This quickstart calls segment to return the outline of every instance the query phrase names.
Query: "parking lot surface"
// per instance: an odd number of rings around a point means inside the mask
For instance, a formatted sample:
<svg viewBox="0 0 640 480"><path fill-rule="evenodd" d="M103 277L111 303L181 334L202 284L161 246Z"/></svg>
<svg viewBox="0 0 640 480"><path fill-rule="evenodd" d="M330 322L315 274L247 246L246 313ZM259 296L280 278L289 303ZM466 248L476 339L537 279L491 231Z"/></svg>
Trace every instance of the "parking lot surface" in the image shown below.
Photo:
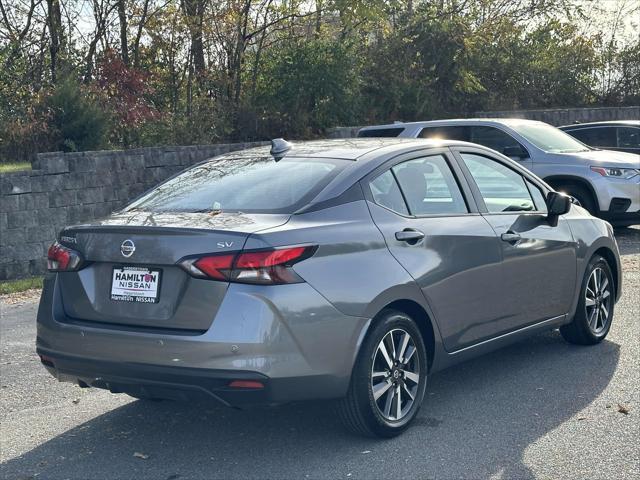
<svg viewBox="0 0 640 480"><path fill-rule="evenodd" d="M4 301L0 326L0 478L93 479L306 478L513 478L640 479L640 228L619 229L617 235L623 258L624 294L616 309L613 326L607 340L593 348L567 345L556 331L543 334L429 377L426 398L417 421L403 436L389 440L364 439L345 433L329 404L317 403L247 411L232 410L216 404L190 404L138 401L128 397L56 382L40 365L34 351L36 300Z"/></svg>

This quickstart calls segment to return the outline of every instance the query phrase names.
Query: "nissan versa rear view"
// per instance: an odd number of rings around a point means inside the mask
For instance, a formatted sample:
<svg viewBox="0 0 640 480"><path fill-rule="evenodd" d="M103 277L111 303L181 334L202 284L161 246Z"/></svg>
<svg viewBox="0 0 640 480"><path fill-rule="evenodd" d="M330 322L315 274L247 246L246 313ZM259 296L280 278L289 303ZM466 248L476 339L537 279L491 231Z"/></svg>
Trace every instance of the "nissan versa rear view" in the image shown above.
<svg viewBox="0 0 640 480"><path fill-rule="evenodd" d="M170 179L102 221L65 228L49 250L49 268L38 312L37 350L43 364L58 380L125 393L140 399L216 400L231 406L273 405L312 399L334 400L346 427L361 434L388 437L405 431L421 407L429 374L540 331L558 328L568 342L590 346L603 340L609 331L622 284L618 249L611 228L515 162L491 149L464 142L398 138L322 141L293 144L277 139L271 147L240 151L205 161Z"/></svg>

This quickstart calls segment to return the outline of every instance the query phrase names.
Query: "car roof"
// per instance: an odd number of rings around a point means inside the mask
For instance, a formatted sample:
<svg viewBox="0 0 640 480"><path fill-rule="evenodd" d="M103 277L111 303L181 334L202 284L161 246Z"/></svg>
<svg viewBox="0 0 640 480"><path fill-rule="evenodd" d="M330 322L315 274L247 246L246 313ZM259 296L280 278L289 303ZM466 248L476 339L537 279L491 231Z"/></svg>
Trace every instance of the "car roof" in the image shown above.
<svg viewBox="0 0 640 480"><path fill-rule="evenodd" d="M544 123L539 121L519 118L466 118L462 119L451 119L408 122L398 122L390 124L369 126L363 128L360 130L367 130L393 128L398 128L414 126L454 126L477 125L486 125L497 124L510 126L510 125L533 124Z"/></svg>
<svg viewBox="0 0 640 480"><path fill-rule="evenodd" d="M431 147L435 148L453 146L476 146L467 142L451 140L417 139L410 138L351 138L347 139L331 139L311 141L292 142L293 148L284 156L291 158L321 158L340 159L356 161L377 150L386 153L414 146L419 147ZM258 157L270 157L270 146L263 146L232 152L215 158L218 159L230 160L235 158Z"/></svg>
<svg viewBox="0 0 640 480"><path fill-rule="evenodd" d="M564 129L573 129L588 128L602 126L629 126L640 127L640 120L617 120L613 121L606 121L592 122L580 123L564 125L557 128Z"/></svg>

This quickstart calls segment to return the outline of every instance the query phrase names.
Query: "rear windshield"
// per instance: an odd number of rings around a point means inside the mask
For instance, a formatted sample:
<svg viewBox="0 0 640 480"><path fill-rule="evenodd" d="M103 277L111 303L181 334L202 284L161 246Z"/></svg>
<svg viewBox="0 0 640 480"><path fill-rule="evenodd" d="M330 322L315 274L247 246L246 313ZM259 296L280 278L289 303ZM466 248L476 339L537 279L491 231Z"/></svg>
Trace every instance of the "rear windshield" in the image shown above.
<svg viewBox="0 0 640 480"><path fill-rule="evenodd" d="M276 163L271 157L251 157L214 160L194 167L160 185L129 205L125 211L140 210L155 212L210 212L214 211L258 213L292 213L312 200L349 162L345 160L321 159L306 159L286 158Z"/></svg>
<svg viewBox="0 0 640 480"><path fill-rule="evenodd" d="M404 127L397 127L395 128L380 128L372 129L360 130L357 135L359 137L374 138L389 137L397 137L404 131Z"/></svg>

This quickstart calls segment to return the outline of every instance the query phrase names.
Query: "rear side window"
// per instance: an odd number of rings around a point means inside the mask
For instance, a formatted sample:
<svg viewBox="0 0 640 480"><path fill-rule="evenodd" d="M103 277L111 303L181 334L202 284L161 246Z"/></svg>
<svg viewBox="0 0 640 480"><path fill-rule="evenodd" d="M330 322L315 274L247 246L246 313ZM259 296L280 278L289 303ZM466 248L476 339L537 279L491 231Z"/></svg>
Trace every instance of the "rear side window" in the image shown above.
<svg viewBox="0 0 640 480"><path fill-rule="evenodd" d="M616 129L611 127L595 127L580 129L566 132L579 140L588 145L596 147L615 147L617 142L616 139Z"/></svg>
<svg viewBox="0 0 640 480"><path fill-rule="evenodd" d="M389 169L387 171L375 178L370 184L371 193L376 203L397 213L406 215L409 213L397 183L393 175Z"/></svg>
<svg viewBox="0 0 640 480"><path fill-rule="evenodd" d="M526 211L535 211L536 207L523 176L500 163L487 157L463 152L461 155L466 165L479 189L488 211L492 213Z"/></svg>
<svg viewBox="0 0 640 480"><path fill-rule="evenodd" d="M411 215L456 214L468 212L465 201L454 177L444 157L437 155L405 162L397 165L392 168L408 204Z"/></svg>
<svg viewBox="0 0 640 480"><path fill-rule="evenodd" d="M511 136L505 132L497 128L485 126L476 126L471 128L470 142L486 146L501 153L509 153L506 149L515 149L523 152L525 151L521 144Z"/></svg>
<svg viewBox="0 0 640 480"><path fill-rule="evenodd" d="M360 137L370 138L385 137L398 137L405 129L402 127L398 127L396 128L386 128L374 129L360 130L357 136Z"/></svg>
<svg viewBox="0 0 640 480"><path fill-rule="evenodd" d="M224 211L254 213L292 213L312 200L350 161L325 159L317 160L289 158L276 162L270 157L251 157L214 160L191 168L157 187L129 206L127 210L136 209L154 212L199 212Z"/></svg>
<svg viewBox="0 0 640 480"><path fill-rule="evenodd" d="M640 128L624 127L618 127L617 130L618 144L617 146L621 148L633 148L640 149Z"/></svg>
<svg viewBox="0 0 640 480"><path fill-rule="evenodd" d="M470 127L466 126L442 126L440 127L427 127L423 128L419 135L420 138L433 139L440 139L464 141L470 141Z"/></svg>

